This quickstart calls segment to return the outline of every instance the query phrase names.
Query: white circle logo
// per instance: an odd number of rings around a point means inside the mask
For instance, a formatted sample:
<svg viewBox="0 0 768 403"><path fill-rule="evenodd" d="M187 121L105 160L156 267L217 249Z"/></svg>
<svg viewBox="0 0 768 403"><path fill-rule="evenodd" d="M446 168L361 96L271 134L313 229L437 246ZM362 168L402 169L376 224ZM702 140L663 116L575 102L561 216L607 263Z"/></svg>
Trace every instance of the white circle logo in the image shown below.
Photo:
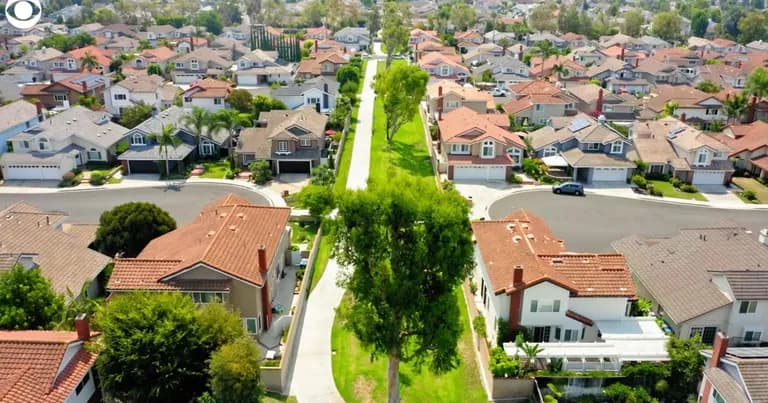
<svg viewBox="0 0 768 403"><path fill-rule="evenodd" d="M25 30L30 29L38 23L42 15L41 0L10 0L6 3L5 14L9 24L18 29Z"/></svg>

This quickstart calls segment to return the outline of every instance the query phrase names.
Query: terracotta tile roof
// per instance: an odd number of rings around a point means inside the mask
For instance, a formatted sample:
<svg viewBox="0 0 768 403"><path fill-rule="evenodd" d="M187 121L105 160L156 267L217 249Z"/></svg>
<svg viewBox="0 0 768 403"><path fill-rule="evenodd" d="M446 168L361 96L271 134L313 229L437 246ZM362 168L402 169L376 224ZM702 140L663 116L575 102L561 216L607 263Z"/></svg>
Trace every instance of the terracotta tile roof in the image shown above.
<svg viewBox="0 0 768 403"><path fill-rule="evenodd" d="M446 64L459 70L467 72L469 71L466 67L461 64L461 55L449 55L438 52L431 52L423 55L418 62L419 67L423 68L428 68L432 66L437 66L442 64Z"/></svg>
<svg viewBox="0 0 768 403"><path fill-rule="evenodd" d="M764 170L768 171L768 155L765 155L760 157L749 160L752 164Z"/></svg>
<svg viewBox="0 0 768 403"><path fill-rule="evenodd" d="M315 56L301 61L297 69L297 74L305 74L318 75L322 74L322 63L327 62L339 65L348 64L348 61L339 53L335 51L328 51L324 52L322 51L315 54Z"/></svg>
<svg viewBox="0 0 768 403"><path fill-rule="evenodd" d="M167 47L157 47L159 48L147 49L141 52L139 56L140 56L153 62L165 61L176 56L178 54L171 49Z"/></svg>
<svg viewBox="0 0 768 403"><path fill-rule="evenodd" d="M34 96L44 94L46 93L45 90L50 84L28 84L23 86L20 92L21 96Z"/></svg>
<svg viewBox="0 0 768 403"><path fill-rule="evenodd" d="M438 122L441 141L444 143L468 143L470 144L480 142L485 139L490 138L508 145L513 145L523 148L526 146L517 133L510 132L501 128L495 124L495 122L485 118L486 114L480 114L466 107L462 107L447 113L443 114L443 119Z"/></svg>
<svg viewBox="0 0 768 403"><path fill-rule="evenodd" d="M652 92L652 97L647 104L648 108L655 112L660 113L668 102L673 101L678 103L680 108L705 108L698 103L710 98L718 98L711 94L705 93L689 86L658 85Z"/></svg>
<svg viewBox="0 0 768 403"><path fill-rule="evenodd" d="M549 281L574 293L578 296L623 296L633 298L636 293L623 256L614 254L572 254L565 252L565 243L556 238L547 225L539 218L522 209L514 212L502 220L473 222L472 226L478 248L496 294L505 293L509 294L545 281ZM523 284L513 284L513 274L515 265L523 268Z"/></svg>
<svg viewBox="0 0 768 403"><path fill-rule="evenodd" d="M535 94L542 95L556 95L561 93L561 90L551 83L541 80L533 80L514 84L509 87L512 92L518 95L531 95Z"/></svg>
<svg viewBox="0 0 768 403"><path fill-rule="evenodd" d="M0 403L31 403L64 402L85 374L93 365L98 356L80 347L67 363L61 363L66 358L65 353L70 344L78 342L77 332L39 331L0 331L0 369ZM65 365L59 373L61 365Z"/></svg>
<svg viewBox="0 0 768 403"><path fill-rule="evenodd" d="M155 239L148 244L136 259L121 259L117 260L107 288L111 290L144 289L177 289L181 287L173 281L174 276L199 263L205 264L233 277L258 286L263 285L263 279L258 264L258 245L265 245L267 262L271 262L278 255L282 253L278 248L290 215L290 209L284 208L257 206L246 200L231 194L205 206L193 222Z"/></svg>
<svg viewBox="0 0 768 403"><path fill-rule="evenodd" d="M487 109L491 110L495 108L495 102L493 96L487 92L478 90L477 88L471 86L467 87L450 80L441 80L427 86L428 97L431 98L437 99L441 86L444 95L449 93L453 93L465 100L474 101L485 101ZM505 115L501 115L505 118L508 119Z"/></svg>
<svg viewBox="0 0 768 403"><path fill-rule="evenodd" d="M74 58L80 62L85 56L89 54L95 57L99 65L103 67L108 67L111 63L114 52L109 50L108 50L91 45L85 47L72 50L68 52L68 55Z"/></svg>
<svg viewBox="0 0 768 403"><path fill-rule="evenodd" d="M718 138L731 148L731 157L744 151L753 151L763 147L768 146L768 122L758 121L749 124L729 126L725 131L732 133L735 138L727 136L721 136Z"/></svg>

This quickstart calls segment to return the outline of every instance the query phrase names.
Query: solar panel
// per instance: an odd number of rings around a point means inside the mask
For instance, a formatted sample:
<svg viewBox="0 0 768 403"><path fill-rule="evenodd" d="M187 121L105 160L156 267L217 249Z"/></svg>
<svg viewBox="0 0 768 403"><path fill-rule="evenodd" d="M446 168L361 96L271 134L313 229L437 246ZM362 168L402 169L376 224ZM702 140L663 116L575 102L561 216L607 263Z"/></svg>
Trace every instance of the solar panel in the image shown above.
<svg viewBox="0 0 768 403"><path fill-rule="evenodd" d="M743 358L768 358L768 347L740 347L736 348L727 348L727 354L738 357Z"/></svg>
<svg viewBox="0 0 768 403"><path fill-rule="evenodd" d="M569 126L569 130L573 132L576 132L590 126L590 122L584 119L578 118L579 119L574 119Z"/></svg>

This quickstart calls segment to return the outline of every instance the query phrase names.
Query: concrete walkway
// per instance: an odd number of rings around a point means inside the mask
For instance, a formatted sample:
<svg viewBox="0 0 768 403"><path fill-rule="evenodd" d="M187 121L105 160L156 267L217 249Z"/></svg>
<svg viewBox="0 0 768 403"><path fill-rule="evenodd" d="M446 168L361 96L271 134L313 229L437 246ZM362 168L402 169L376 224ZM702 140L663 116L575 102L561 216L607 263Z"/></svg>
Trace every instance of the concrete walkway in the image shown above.
<svg viewBox="0 0 768 403"><path fill-rule="evenodd" d="M344 401L337 389L333 378L332 369L331 334L335 314L345 290L337 285L337 279L340 271L344 270L334 259L330 259L321 279L310 295L307 302L296 359L293 371L289 395L295 395L300 403L323 403L328 402L335 403ZM378 59L370 59L367 65L359 109L357 126L352 151L351 164L347 181L347 189L354 190L366 188L370 169L371 143L374 99L375 95L371 87L377 68Z"/></svg>

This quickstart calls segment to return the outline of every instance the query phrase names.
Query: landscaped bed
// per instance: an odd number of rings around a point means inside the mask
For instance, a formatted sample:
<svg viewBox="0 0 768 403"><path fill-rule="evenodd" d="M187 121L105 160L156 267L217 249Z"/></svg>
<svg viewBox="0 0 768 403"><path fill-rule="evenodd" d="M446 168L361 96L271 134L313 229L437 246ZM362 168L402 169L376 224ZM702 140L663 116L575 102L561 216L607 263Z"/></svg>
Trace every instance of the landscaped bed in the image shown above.
<svg viewBox="0 0 768 403"><path fill-rule="evenodd" d="M200 176L201 178L216 179L224 179L229 168L229 162L225 159L223 159L218 161L204 162L203 161L204 171Z"/></svg>
<svg viewBox="0 0 768 403"><path fill-rule="evenodd" d="M649 180L647 185L653 185L653 188L657 190L662 192L663 197L675 198L682 199L704 201L708 201L701 193L697 192L692 193L686 192L681 191L675 188L671 183L667 181L653 180Z"/></svg>
<svg viewBox="0 0 768 403"><path fill-rule="evenodd" d="M768 186L764 185L753 178L735 177L731 179L733 183L744 191L750 191L754 193L755 198L754 200L750 200L744 196L742 192L739 192L739 196L745 203L756 204L768 204Z"/></svg>

